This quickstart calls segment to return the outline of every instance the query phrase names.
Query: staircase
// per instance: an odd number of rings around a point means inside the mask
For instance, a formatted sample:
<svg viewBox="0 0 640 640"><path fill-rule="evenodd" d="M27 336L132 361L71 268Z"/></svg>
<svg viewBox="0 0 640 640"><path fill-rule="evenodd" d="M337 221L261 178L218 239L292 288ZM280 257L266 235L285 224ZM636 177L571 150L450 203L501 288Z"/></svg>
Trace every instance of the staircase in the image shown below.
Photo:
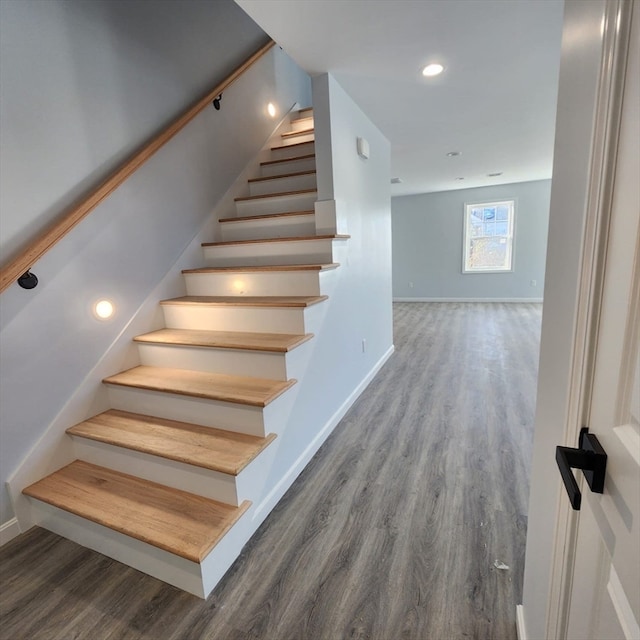
<svg viewBox="0 0 640 640"><path fill-rule="evenodd" d="M316 234L314 206L317 198L314 146L313 112L309 108L293 115L289 128L271 149L271 159L260 164L260 176L248 181L248 194L235 199L236 215L219 220L223 241L203 244L203 267L183 271L188 295L160 302L166 328L135 337L141 365L105 378L112 408L68 429L78 460L22 490L31 499L36 523L201 597L206 597L235 559L259 523L253 523L254 501L263 495L269 473L273 485L272 452L283 435L299 377L303 375L314 337L309 330L313 309L324 304L323 279L340 265L334 262L335 247L349 236Z"/></svg>

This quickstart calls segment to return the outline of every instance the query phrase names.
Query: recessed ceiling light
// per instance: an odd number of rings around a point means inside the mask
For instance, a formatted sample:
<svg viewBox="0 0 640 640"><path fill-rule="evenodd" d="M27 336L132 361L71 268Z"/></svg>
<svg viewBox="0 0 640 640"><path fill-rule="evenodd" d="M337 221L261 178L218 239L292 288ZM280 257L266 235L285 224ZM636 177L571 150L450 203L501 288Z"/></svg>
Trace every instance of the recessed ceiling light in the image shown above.
<svg viewBox="0 0 640 640"><path fill-rule="evenodd" d="M270 117L275 117L276 113L276 108L274 104L270 102L267 106L267 111Z"/></svg>
<svg viewBox="0 0 640 640"><path fill-rule="evenodd" d="M444 68L441 64L437 63L433 63L424 67L422 73L424 76L429 77L436 76L443 72Z"/></svg>
<svg viewBox="0 0 640 640"><path fill-rule="evenodd" d="M488 173L487 176L490 177L495 177L499 176L503 174L503 172L496 172L492 173Z"/></svg>
<svg viewBox="0 0 640 640"><path fill-rule="evenodd" d="M401 178L397 177L393 177L390 179L390 183L393 184L399 184L403 182Z"/></svg>
<svg viewBox="0 0 640 640"><path fill-rule="evenodd" d="M462 152L458 151L449 151L451 152L447 152L446 155L448 157L453 157L460 156Z"/></svg>

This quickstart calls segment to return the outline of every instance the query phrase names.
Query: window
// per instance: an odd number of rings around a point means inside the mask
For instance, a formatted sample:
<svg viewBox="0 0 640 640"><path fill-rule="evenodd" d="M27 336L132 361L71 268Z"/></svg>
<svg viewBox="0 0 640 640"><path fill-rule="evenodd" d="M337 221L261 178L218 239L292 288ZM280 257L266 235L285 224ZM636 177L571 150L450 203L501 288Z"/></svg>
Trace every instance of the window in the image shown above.
<svg viewBox="0 0 640 640"><path fill-rule="evenodd" d="M486 273L511 271L513 262L513 236L515 209L515 200L494 202L466 204L464 220L464 243L463 252L464 256L463 273L473 273L482 272Z"/></svg>

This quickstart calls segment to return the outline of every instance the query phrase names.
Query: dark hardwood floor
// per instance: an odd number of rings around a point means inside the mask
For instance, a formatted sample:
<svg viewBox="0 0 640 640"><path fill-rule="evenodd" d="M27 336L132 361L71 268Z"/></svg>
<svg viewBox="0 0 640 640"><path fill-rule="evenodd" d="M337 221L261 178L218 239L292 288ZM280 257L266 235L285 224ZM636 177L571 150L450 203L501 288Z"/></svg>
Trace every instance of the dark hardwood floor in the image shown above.
<svg viewBox="0 0 640 640"><path fill-rule="evenodd" d="M37 527L0 549L0 637L4 640L130 639L177 640L335 640L352 639L406 640L515 639L515 605L520 603L541 307L534 304L395 303L395 354L357 402L253 538L209 599L205 602Z"/></svg>

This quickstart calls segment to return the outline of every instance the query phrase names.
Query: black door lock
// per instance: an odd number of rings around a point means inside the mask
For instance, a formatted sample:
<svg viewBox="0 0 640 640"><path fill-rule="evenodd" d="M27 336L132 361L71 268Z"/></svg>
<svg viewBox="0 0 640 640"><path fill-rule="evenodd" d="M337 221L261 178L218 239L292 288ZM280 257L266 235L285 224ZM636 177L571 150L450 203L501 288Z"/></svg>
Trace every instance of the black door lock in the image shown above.
<svg viewBox="0 0 640 640"><path fill-rule="evenodd" d="M607 455L594 434L590 434L587 427L583 427L580 432L579 448L556 446L556 460L573 509L579 511L581 504L581 495L578 485L571 468L581 469L591 490L596 493L603 493L606 469Z"/></svg>

